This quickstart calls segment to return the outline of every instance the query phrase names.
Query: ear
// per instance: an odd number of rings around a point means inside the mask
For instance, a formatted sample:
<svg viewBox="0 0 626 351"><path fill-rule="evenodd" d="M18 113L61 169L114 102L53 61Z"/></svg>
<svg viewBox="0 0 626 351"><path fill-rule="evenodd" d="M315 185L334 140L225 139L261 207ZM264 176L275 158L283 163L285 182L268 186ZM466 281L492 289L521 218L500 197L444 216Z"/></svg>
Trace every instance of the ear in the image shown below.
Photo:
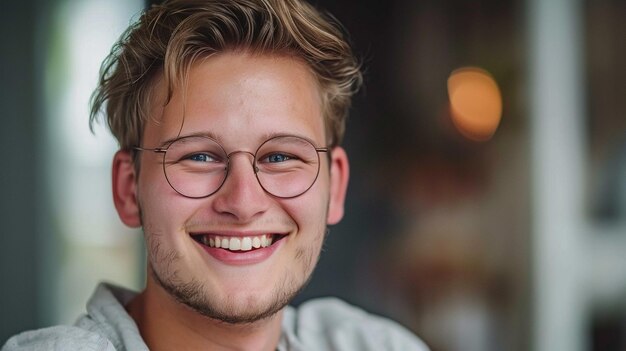
<svg viewBox="0 0 626 351"><path fill-rule="evenodd" d="M342 218L344 214L344 205L349 177L349 165L347 155L344 149L340 147L335 147L331 153L330 178L330 195L327 219L327 224L332 225L338 223Z"/></svg>
<svg viewBox="0 0 626 351"><path fill-rule="evenodd" d="M137 198L136 175L133 160L129 152L120 150L115 155L113 160L112 175L112 186L114 203L119 216L123 223L130 227L139 227L141 223L140 213Z"/></svg>

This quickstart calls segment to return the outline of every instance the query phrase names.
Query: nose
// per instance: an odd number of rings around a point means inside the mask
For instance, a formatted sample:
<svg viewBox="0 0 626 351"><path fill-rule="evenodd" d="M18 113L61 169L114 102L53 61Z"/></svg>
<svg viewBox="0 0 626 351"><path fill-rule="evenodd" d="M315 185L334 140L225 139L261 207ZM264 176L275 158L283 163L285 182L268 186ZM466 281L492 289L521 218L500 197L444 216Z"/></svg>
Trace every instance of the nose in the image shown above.
<svg viewBox="0 0 626 351"><path fill-rule="evenodd" d="M255 175L254 156L252 153L245 151L235 151L228 155L229 161L228 175L224 183L217 193L214 194L213 206L216 212L236 218L239 221L246 222L263 213L267 210L271 202L269 195L263 189L260 185Z"/></svg>

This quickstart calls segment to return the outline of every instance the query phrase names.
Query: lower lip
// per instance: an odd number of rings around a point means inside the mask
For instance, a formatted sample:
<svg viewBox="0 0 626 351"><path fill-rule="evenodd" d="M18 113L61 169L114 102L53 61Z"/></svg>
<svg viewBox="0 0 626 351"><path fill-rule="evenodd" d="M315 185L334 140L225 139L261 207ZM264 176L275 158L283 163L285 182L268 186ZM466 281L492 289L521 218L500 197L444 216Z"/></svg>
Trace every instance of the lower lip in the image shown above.
<svg viewBox="0 0 626 351"><path fill-rule="evenodd" d="M283 243L284 239L280 240L267 247L249 251L234 251L206 246L196 242L201 248L214 258L223 263L230 265L250 265L262 262L269 258Z"/></svg>

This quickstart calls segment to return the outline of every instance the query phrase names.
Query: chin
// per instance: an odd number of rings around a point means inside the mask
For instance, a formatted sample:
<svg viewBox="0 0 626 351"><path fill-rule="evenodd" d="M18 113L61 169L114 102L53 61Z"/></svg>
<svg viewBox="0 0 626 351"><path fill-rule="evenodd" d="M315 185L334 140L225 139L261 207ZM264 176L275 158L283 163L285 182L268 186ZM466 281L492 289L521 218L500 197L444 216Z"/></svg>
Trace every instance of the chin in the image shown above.
<svg viewBox="0 0 626 351"><path fill-rule="evenodd" d="M251 324L271 318L279 312L294 299L297 294L305 287L309 277L304 281L298 282L286 277L283 281L266 288L262 291L246 289L239 287L231 292L227 290L220 293L213 292L205 283L198 281L191 281L184 283L160 276L156 271L152 270L154 280L171 296L182 305L210 319L229 324Z"/></svg>

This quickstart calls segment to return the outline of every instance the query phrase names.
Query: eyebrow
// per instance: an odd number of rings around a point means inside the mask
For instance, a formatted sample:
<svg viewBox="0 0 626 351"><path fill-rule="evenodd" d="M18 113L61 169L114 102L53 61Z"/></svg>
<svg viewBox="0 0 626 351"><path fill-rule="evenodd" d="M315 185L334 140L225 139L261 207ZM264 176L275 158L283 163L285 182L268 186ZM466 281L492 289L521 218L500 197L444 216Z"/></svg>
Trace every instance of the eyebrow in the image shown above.
<svg viewBox="0 0 626 351"><path fill-rule="evenodd" d="M309 137L302 134L296 133L273 132L268 133L264 134L261 142L263 142L276 137L285 136L294 136L306 140L316 147L318 147L316 142ZM325 148L325 145L321 146Z"/></svg>
<svg viewBox="0 0 626 351"><path fill-rule="evenodd" d="M188 134L182 134L178 135L175 137L167 139L162 142L161 141L160 147L163 148L180 139L188 137L207 137L212 139L216 141L221 144L222 144L222 140L216 135L213 133L209 131L199 131L201 132L197 132Z"/></svg>
<svg viewBox="0 0 626 351"><path fill-rule="evenodd" d="M167 139L162 142L159 147L164 148L170 144L180 139L190 137L207 137L217 141L220 145L224 144L223 140L214 133L210 131L201 131L187 134L182 134L172 138ZM261 143L268 140L276 137L285 136L295 136L306 140L316 147L327 147L325 144L318 146L316 142L309 137L302 134L297 133L277 132L269 132L264 134L261 139Z"/></svg>

